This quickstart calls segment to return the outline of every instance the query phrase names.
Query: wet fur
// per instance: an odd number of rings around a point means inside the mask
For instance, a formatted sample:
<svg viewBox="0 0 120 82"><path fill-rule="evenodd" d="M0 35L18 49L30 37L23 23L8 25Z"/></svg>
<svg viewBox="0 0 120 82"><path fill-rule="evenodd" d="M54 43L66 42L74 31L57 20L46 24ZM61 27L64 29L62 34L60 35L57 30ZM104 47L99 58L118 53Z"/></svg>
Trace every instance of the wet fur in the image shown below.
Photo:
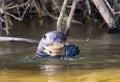
<svg viewBox="0 0 120 82"><path fill-rule="evenodd" d="M44 46L47 46L56 44L66 42L66 39L65 34L64 36L61 32L55 31L51 31L53 32L49 32L44 35L43 36L38 46L37 51L36 57L37 56L38 57L42 57L49 56L51 55L43 51L45 50Z"/></svg>

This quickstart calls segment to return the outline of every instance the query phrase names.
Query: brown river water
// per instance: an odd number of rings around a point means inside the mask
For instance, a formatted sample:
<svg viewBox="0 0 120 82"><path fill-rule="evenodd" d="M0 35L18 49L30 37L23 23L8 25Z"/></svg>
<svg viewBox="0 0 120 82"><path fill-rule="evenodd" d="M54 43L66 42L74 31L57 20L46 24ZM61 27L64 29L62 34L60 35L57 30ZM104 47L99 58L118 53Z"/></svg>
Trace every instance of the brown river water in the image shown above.
<svg viewBox="0 0 120 82"><path fill-rule="evenodd" d="M83 26L76 24L72 24L69 36L68 37L68 42L79 46L81 50L79 55L77 57L66 59L62 59L53 57L43 58L36 58L35 56L37 45L33 44L29 44L16 42L0 42L0 82L120 82L120 33L116 34L108 34L107 31L106 27L102 28L98 27L98 23L92 23L90 22L86 24L88 25ZM49 31L56 30L56 21L53 20L48 18L43 18L44 21L40 20L36 18L31 19L26 19L22 22L14 21L14 27L10 30L12 38L13 37L19 37L33 39L40 40L41 36L45 33ZM1 35L5 35L2 33L0 33Z"/></svg>

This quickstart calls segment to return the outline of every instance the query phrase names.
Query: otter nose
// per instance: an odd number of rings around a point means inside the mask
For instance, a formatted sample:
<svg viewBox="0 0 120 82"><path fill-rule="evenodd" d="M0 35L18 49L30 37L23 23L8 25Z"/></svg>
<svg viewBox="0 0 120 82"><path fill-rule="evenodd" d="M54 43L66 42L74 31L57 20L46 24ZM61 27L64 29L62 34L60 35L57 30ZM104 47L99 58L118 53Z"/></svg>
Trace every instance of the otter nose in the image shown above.
<svg viewBox="0 0 120 82"><path fill-rule="evenodd" d="M62 43L64 41L60 40L59 39L59 43Z"/></svg>
<svg viewBox="0 0 120 82"><path fill-rule="evenodd" d="M58 40L53 43L55 44L64 43L64 41L62 40Z"/></svg>
<svg viewBox="0 0 120 82"><path fill-rule="evenodd" d="M65 41L63 39L59 39L58 42L59 43L64 43Z"/></svg>

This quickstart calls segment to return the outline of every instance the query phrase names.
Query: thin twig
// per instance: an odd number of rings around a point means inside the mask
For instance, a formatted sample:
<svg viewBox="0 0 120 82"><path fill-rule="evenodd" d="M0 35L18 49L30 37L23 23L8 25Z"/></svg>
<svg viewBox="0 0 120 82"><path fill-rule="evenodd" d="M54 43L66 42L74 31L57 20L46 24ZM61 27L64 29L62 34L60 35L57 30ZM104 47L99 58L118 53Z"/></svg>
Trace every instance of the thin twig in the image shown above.
<svg viewBox="0 0 120 82"><path fill-rule="evenodd" d="M91 14L91 9L89 0L86 0L86 4L88 9L88 13Z"/></svg>
<svg viewBox="0 0 120 82"><path fill-rule="evenodd" d="M54 5L55 5L54 9L60 9L60 7L58 5L55 0L51 0Z"/></svg>
<svg viewBox="0 0 120 82"><path fill-rule="evenodd" d="M26 7L26 8L23 13L21 17L21 19L23 19L27 11L30 6L30 5L29 3Z"/></svg>
<svg viewBox="0 0 120 82"><path fill-rule="evenodd" d="M22 19L18 17L17 17L14 15L7 12L5 12L5 14L14 18L20 21L22 21Z"/></svg>
<svg viewBox="0 0 120 82"><path fill-rule="evenodd" d="M40 6L38 6L37 2L34 0L32 0L33 3L36 8L37 12L40 14L41 13L41 9Z"/></svg>
<svg viewBox="0 0 120 82"><path fill-rule="evenodd" d="M113 15L113 10L108 1L106 0L104 0L111 12Z"/></svg>
<svg viewBox="0 0 120 82"><path fill-rule="evenodd" d="M120 14L120 11L116 11L118 12L113 12L113 14Z"/></svg>
<svg viewBox="0 0 120 82"><path fill-rule="evenodd" d="M28 4L26 8L21 17L17 17L14 15L7 12L5 12L5 14L10 16L20 21L22 21L28 8L29 8L30 4Z"/></svg>
<svg viewBox="0 0 120 82"><path fill-rule="evenodd" d="M31 0L29 0L24 3L19 5L17 4L13 6L9 7L6 7L7 10L12 9L17 7L21 7L25 6L31 2Z"/></svg>

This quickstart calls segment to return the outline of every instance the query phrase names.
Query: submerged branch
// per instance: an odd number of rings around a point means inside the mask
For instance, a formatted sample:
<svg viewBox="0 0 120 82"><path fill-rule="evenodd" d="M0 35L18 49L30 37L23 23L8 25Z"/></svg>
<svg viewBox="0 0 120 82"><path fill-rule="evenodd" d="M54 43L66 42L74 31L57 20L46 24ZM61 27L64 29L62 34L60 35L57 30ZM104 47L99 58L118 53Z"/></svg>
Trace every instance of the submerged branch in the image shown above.
<svg viewBox="0 0 120 82"><path fill-rule="evenodd" d="M22 38L9 37L1 37L0 35L0 41L7 42L19 42L32 44L38 44L40 42L38 40L34 40Z"/></svg>

